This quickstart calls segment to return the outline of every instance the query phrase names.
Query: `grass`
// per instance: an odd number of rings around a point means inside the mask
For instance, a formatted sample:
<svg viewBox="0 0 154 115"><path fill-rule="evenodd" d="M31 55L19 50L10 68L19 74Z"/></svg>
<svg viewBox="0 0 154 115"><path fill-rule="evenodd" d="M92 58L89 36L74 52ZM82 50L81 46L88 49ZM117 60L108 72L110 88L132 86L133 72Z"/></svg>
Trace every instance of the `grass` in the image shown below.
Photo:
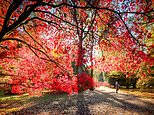
<svg viewBox="0 0 154 115"><path fill-rule="evenodd" d="M1 95L0 98L0 114L9 113L9 112L18 111L22 109L30 106L37 103L42 102L46 102L50 100L55 100L53 101L60 100L65 100L69 97L65 94L58 95L56 94L44 94L43 96L37 97L28 96L28 94L25 94L21 95Z"/></svg>
<svg viewBox="0 0 154 115"><path fill-rule="evenodd" d="M126 93L137 96L144 98L147 98L154 99L154 89L129 89L121 88L120 90Z"/></svg>
<svg viewBox="0 0 154 115"><path fill-rule="evenodd" d="M28 100L31 98L27 96L29 95L23 94L25 95L6 95L2 96L1 94L0 99L0 114L5 113L12 112L13 111L17 111L21 109L21 105L25 105L28 104Z"/></svg>

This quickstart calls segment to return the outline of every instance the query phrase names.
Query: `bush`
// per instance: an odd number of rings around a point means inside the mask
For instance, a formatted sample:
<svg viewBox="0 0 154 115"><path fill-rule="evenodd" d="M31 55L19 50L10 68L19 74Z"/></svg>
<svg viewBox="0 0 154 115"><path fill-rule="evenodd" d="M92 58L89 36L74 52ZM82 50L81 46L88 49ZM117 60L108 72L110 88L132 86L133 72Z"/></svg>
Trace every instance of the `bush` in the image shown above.
<svg viewBox="0 0 154 115"><path fill-rule="evenodd" d="M12 88L12 93L16 93L20 94L25 93L29 93L30 95L34 95L41 94L41 91L46 90L50 90L50 92L63 93L68 93L69 95L73 93L78 93L79 91L83 91L88 89L92 89L94 88L94 84L93 79L91 76L84 72L79 75L77 76L72 76L72 77L65 75L60 77L56 77L49 79L45 82L36 82L38 81L32 83L31 87L28 87L28 85L24 86L21 84L17 85L13 85Z"/></svg>
<svg viewBox="0 0 154 115"><path fill-rule="evenodd" d="M145 77L147 78L139 79L137 82L137 88L144 89L150 88L154 88L154 77Z"/></svg>
<svg viewBox="0 0 154 115"><path fill-rule="evenodd" d="M78 77L77 79L77 76L75 76L71 78L67 77L69 76L65 76L58 78L54 78L51 80L52 84L51 85L50 84L48 88L53 91L58 92L64 92L70 94L74 93L78 93L80 91L84 91L88 89L94 89L94 83L93 78L89 75L86 73L85 72L81 73Z"/></svg>
<svg viewBox="0 0 154 115"><path fill-rule="evenodd" d="M88 89L94 90L94 83L93 78L89 75L86 73L84 72L80 74L79 77L78 86L79 84L79 91L84 91Z"/></svg>

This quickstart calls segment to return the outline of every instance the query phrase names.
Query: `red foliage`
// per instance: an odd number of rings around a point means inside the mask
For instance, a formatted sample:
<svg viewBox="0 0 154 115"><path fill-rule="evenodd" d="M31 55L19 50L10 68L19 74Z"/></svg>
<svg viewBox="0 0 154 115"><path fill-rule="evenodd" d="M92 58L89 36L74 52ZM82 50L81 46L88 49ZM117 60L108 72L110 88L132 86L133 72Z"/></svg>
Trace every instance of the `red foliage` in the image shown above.
<svg viewBox="0 0 154 115"><path fill-rule="evenodd" d="M132 13L120 13L119 15L111 11L126 12L146 12L152 15L150 11L152 8L152 2L147 3L146 1L138 2L119 0L121 1L103 0L90 1L90 4L98 8L96 17L91 19L93 14L90 9L86 10L83 8L76 8L76 15L73 16L72 7L65 5L57 5L64 1L45 0L42 2L49 2L45 6L39 1L23 1L16 10L16 5L9 6L14 1L10 0L0 0L1 7L0 8L0 29L2 33L1 39L10 38L18 38L29 44L30 50L25 46L19 49L19 43L12 41L4 42L0 45L8 46L9 50L4 49L0 50L0 64L7 74L13 74L12 81L9 83L13 84L12 92L17 93L27 93L38 92L45 89L53 90L57 92L66 92L69 94L94 87L94 82L92 77L85 73L78 74L78 77L73 75L73 69L71 63L75 61L76 66L83 66L83 65L93 61L95 65L92 65L88 68L98 67L102 71L108 72L114 70L132 74L139 70L143 62L153 65L154 59L148 57L146 53L142 51L140 46L136 46L136 41L131 37L129 32L126 30L125 23L131 32L141 43L144 39L146 31L139 23L147 22L151 22L152 18L147 19L147 15L144 15ZM79 29L91 31L98 34L97 31L101 31L101 37L107 38L106 40L102 38L98 40L91 40L94 41L99 41L100 50L103 50L104 56L98 59L87 59L86 54L89 50L82 50L86 47L83 45L86 41L83 35L87 35ZM39 4L33 13L29 14L25 19L20 19L24 16L23 12L30 9L35 3ZM88 6L87 1L82 0L82 1L75 0L74 4L81 7ZM5 18L9 8L12 8L8 14L13 11L9 19ZM23 21L10 30L9 29L19 21ZM152 37L151 33L147 34L148 39ZM6 19L6 28L3 28L4 22ZM33 20L35 16L40 19ZM5 33L4 33L3 29L9 30ZM25 22L24 28L19 26L24 24ZM25 34L26 29L29 35ZM29 19L29 23L25 21ZM93 22L92 28L91 26L91 22ZM154 48L152 44L150 48ZM80 27L73 26L74 24ZM88 47L89 40L86 46ZM110 52L114 55L109 55ZM42 21L46 19L46 22ZM86 34L90 37L90 34ZM42 58L47 60L41 60ZM105 37L104 33L107 34ZM42 12L37 12L39 10Z"/></svg>
<svg viewBox="0 0 154 115"><path fill-rule="evenodd" d="M19 94L27 92L30 94L35 94L40 93L42 90L47 89L45 90L50 90L52 92L59 92L64 93L62 92L68 93L68 95L72 94L73 93L79 93L77 92L82 91L93 88L94 86L94 82L92 77L85 73L83 73L79 75L79 78L78 78L75 76L70 78L70 77L66 75L64 76L52 78L49 80L48 78L48 81L44 82L39 81L39 79L35 79L34 81L30 81L28 82L33 82L33 86L32 84L25 83L25 81L22 81L21 83L21 78L19 82L19 80L14 80L10 83L13 84L14 84L12 88L12 93L17 93ZM31 85L31 87L28 87L28 85ZM37 92L38 91L40 92Z"/></svg>
<svg viewBox="0 0 154 115"><path fill-rule="evenodd" d="M80 74L79 77L78 82L79 90L83 91L82 90L84 91L85 90L94 88L94 84L95 85L92 77L86 73L84 72Z"/></svg>
<svg viewBox="0 0 154 115"><path fill-rule="evenodd" d="M49 80L48 82L49 83L46 88L52 90L50 91L61 92L65 92L69 94L69 95L73 93L78 93L79 91L83 91L94 87L94 83L93 78L86 73L81 73L78 77L80 78L77 78L77 76L70 77L66 75L64 76L62 76L58 78L59 77L55 78L52 78L50 82Z"/></svg>
<svg viewBox="0 0 154 115"><path fill-rule="evenodd" d="M69 78L71 77L65 76L63 76L59 78L55 78L51 79L50 83L52 83L46 88L48 88L52 91L59 92L65 92L69 94L71 94L75 92L78 93L77 81L75 77Z"/></svg>

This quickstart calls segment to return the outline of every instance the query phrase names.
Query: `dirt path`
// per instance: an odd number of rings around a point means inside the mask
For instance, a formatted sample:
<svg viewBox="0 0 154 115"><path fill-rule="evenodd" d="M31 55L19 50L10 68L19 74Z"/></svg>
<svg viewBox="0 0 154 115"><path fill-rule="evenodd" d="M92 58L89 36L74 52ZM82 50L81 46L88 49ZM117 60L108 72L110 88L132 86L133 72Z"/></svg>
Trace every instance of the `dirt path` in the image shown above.
<svg viewBox="0 0 154 115"><path fill-rule="evenodd" d="M95 91L87 91L78 95L72 95L71 98L67 98L63 99L59 98L55 100L56 99L49 98L48 100L41 102L43 101L38 101L38 103L35 103L28 107L29 108L24 108L17 112L13 112L8 114L11 115L154 115L154 99L145 99L126 94L120 91L118 92L120 93L116 94L114 89L112 89L104 87L100 87L100 88L95 89Z"/></svg>

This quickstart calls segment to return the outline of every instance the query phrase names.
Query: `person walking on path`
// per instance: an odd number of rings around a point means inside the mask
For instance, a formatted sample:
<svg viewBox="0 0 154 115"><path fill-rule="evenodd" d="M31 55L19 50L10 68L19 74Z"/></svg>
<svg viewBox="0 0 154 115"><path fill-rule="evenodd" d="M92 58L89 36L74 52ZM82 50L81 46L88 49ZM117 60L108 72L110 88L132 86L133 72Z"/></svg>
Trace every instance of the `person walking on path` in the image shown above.
<svg viewBox="0 0 154 115"><path fill-rule="evenodd" d="M120 86L117 80L115 83L116 92L117 94Z"/></svg>

